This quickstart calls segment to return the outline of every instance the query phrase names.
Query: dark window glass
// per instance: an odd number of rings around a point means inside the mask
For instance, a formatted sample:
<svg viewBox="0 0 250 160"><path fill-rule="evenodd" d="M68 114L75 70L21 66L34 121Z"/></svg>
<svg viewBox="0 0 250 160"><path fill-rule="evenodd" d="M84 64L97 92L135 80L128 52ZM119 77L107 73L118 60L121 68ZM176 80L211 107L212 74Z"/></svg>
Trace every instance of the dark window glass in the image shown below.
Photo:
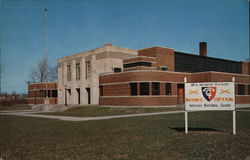
<svg viewBox="0 0 250 160"><path fill-rule="evenodd" d="M48 90L48 97L51 97L51 90Z"/></svg>
<svg viewBox="0 0 250 160"><path fill-rule="evenodd" d="M71 95L71 89L67 89L69 94Z"/></svg>
<svg viewBox="0 0 250 160"><path fill-rule="evenodd" d="M137 95L137 83L130 83L130 93L133 97L133 95Z"/></svg>
<svg viewBox="0 0 250 160"><path fill-rule="evenodd" d="M103 86L101 86L103 85L99 86L100 94L100 96L103 96Z"/></svg>
<svg viewBox="0 0 250 160"><path fill-rule="evenodd" d="M215 71L233 73L237 73L241 74L242 72L242 66L241 62L227 60L215 58L198 56L199 55L192 55L180 52L175 52L174 56L175 58L175 71L184 72L194 72L211 71Z"/></svg>
<svg viewBox="0 0 250 160"><path fill-rule="evenodd" d="M248 95L250 95L250 85L248 85Z"/></svg>
<svg viewBox="0 0 250 160"><path fill-rule="evenodd" d="M166 86L165 91L166 91L166 95L171 95L171 83L166 83L165 86Z"/></svg>
<svg viewBox="0 0 250 160"><path fill-rule="evenodd" d="M244 95L245 91L245 85L243 84L238 84L238 95Z"/></svg>
<svg viewBox="0 0 250 160"><path fill-rule="evenodd" d="M159 95L160 91L160 83L158 82L152 82L152 95Z"/></svg>
<svg viewBox="0 0 250 160"><path fill-rule="evenodd" d="M141 82L140 85L140 95L149 95L149 83L147 82Z"/></svg>
<svg viewBox="0 0 250 160"><path fill-rule="evenodd" d="M114 72L117 73L117 72L121 72L121 68L114 68Z"/></svg>
<svg viewBox="0 0 250 160"><path fill-rule="evenodd" d="M57 97L57 90L52 90L52 97Z"/></svg>
<svg viewBox="0 0 250 160"><path fill-rule="evenodd" d="M125 64L124 63L124 68L134 67L141 66L150 66L151 68L152 64L151 62L146 62L140 61L142 62L136 62Z"/></svg>

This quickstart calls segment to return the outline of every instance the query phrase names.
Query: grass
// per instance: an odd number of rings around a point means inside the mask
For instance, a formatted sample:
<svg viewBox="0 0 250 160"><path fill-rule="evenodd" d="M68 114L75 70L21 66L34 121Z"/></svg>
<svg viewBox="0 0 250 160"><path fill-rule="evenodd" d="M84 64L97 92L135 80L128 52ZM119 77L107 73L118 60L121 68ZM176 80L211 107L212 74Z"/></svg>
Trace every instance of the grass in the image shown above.
<svg viewBox="0 0 250 160"><path fill-rule="evenodd" d="M65 116L84 117L95 117L100 116L119 115L132 114L145 113L160 112L169 111L182 110L184 109L180 107L162 108L121 108L106 107L92 106L84 106L80 107L77 107L71 108L62 112L54 112L40 113L38 114L52 115Z"/></svg>
<svg viewBox="0 0 250 160"><path fill-rule="evenodd" d="M213 160L220 159L232 159L243 160L250 155L250 112L237 112L237 135L232 135L232 112L197 112L189 113L189 126L190 131L187 135L183 133L184 128L184 114L178 114L114 119L97 121L71 122L49 119L44 119L27 117L9 116L1 116L1 145L2 149L1 157L4 159L18 160L22 159L29 160L120 160L166 160L191 159L202 160L209 159Z"/></svg>
<svg viewBox="0 0 250 160"><path fill-rule="evenodd" d="M31 109L31 106L27 104L15 104L17 105L5 106L0 106L0 111L11 110L26 110Z"/></svg>

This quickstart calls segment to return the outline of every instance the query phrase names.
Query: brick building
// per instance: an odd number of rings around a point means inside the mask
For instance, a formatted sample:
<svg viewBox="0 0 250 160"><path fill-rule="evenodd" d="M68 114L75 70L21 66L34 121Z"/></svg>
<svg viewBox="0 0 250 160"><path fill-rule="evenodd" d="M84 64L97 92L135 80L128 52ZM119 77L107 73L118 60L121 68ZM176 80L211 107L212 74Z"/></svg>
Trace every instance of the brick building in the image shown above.
<svg viewBox="0 0 250 160"><path fill-rule="evenodd" d="M46 88L46 82L43 82L39 83L32 83L28 85L28 103L31 104L57 104L57 82L48 82L47 85L47 91ZM47 93L48 95L46 99L46 97Z"/></svg>
<svg viewBox="0 0 250 160"><path fill-rule="evenodd" d="M174 51L173 49L158 47L147 48L138 51L138 55L136 57L125 59L123 61L123 71L118 73L104 73L99 75L100 95L99 99L100 105L125 106L159 106L172 105L184 103L184 77L186 77L188 82L221 82L225 81L228 82L232 81L232 77L235 77L236 101L237 104L250 104L250 66L249 62L241 62L209 57L207 57L207 49L206 42L202 42L200 45L200 55L196 55Z"/></svg>

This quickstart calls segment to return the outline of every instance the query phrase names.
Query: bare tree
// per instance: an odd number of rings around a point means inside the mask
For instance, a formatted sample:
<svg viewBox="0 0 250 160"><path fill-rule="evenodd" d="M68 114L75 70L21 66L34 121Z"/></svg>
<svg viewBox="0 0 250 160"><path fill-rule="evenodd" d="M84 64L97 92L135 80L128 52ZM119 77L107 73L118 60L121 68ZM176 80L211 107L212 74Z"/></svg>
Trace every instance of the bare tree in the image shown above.
<svg viewBox="0 0 250 160"><path fill-rule="evenodd" d="M44 58L38 62L36 66L31 68L30 75L30 81L33 82L45 82L46 80L46 59ZM50 81L56 81L57 79L57 67L53 67L49 64L48 63L48 67L47 76L48 76L47 80Z"/></svg>

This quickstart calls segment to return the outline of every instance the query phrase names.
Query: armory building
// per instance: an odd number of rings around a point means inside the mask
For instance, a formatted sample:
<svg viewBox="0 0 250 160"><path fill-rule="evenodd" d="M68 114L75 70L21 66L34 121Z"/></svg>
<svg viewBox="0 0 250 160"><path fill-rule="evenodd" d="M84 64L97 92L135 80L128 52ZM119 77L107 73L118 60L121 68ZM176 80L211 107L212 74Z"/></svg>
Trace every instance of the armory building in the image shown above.
<svg viewBox="0 0 250 160"><path fill-rule="evenodd" d="M115 47L108 43L103 47L70 56L64 57L58 60L58 104L93 104L119 106L162 106L179 104L184 103L184 77L186 77L188 82L228 82L232 81L232 77L235 77L236 101L237 104L250 104L250 66L249 62L243 62L207 57L207 44L203 41L200 45L200 54L196 55L192 54L179 52L169 48L159 47L155 47L139 50L135 50L124 48Z"/></svg>

